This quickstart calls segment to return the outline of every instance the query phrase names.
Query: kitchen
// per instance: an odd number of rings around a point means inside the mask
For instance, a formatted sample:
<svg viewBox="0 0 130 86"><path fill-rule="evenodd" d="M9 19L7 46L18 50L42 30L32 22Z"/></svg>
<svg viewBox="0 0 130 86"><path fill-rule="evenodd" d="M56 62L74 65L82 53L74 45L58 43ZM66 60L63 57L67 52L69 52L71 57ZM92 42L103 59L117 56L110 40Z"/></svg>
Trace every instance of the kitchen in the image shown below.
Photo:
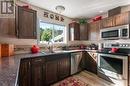
<svg viewBox="0 0 130 86"><path fill-rule="evenodd" d="M29 0L0 0L0 56L0 86L130 86L130 61L129 57L130 55L130 34L129 30L130 20L130 1L128 0L112 1L114 0L104 1L100 2L96 0L92 1L85 0L77 1L70 0L70 1L55 1Z"/></svg>

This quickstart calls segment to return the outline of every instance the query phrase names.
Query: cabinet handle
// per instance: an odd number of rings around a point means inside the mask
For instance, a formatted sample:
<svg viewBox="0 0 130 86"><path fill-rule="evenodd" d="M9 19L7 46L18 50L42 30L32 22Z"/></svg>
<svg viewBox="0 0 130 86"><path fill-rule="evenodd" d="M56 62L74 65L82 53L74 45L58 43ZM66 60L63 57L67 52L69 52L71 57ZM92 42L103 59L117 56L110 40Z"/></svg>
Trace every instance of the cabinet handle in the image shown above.
<svg viewBox="0 0 130 86"><path fill-rule="evenodd" d="M39 62L43 60L41 59L37 59L39 60L35 60L35 62Z"/></svg>
<svg viewBox="0 0 130 86"><path fill-rule="evenodd" d="M34 32L34 35L36 35L36 32Z"/></svg>

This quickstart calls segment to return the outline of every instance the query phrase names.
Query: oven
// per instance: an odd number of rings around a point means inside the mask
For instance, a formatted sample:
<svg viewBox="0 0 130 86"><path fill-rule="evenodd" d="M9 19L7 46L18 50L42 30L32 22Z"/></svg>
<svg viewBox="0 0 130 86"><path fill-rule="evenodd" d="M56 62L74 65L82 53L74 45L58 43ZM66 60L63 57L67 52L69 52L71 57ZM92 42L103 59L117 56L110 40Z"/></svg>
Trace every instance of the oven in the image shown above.
<svg viewBox="0 0 130 86"><path fill-rule="evenodd" d="M128 79L128 56L118 55L107 54L99 53L98 56L98 72L103 74L109 77L117 79L126 80Z"/></svg>

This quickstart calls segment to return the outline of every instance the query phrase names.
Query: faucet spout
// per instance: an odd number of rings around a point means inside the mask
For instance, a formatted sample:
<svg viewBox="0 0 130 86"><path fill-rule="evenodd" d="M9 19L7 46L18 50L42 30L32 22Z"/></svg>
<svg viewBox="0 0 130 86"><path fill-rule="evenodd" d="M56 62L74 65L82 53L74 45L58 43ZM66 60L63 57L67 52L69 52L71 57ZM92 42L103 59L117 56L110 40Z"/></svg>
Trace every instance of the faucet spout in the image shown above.
<svg viewBox="0 0 130 86"><path fill-rule="evenodd" d="M48 41L48 49L50 53L53 53L53 42L52 41Z"/></svg>

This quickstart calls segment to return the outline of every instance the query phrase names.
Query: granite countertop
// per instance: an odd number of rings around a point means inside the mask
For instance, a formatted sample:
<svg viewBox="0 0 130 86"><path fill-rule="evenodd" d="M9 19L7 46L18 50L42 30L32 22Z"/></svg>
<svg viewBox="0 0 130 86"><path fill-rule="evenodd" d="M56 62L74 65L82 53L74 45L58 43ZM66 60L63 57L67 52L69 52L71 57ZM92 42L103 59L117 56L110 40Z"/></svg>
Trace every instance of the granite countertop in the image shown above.
<svg viewBox="0 0 130 86"><path fill-rule="evenodd" d="M8 57L4 57L0 58L0 86L16 86L17 76L18 78L18 72L21 58L22 59L23 58L27 58L40 56L44 55L41 53L37 53L39 54L21 54Z"/></svg>
<svg viewBox="0 0 130 86"><path fill-rule="evenodd" d="M17 86L17 81L19 69L20 64L20 60L24 58L31 58L40 56L53 55L61 53L68 53L82 51L88 51L86 50L71 50L67 51L57 51L54 53L44 53L30 54L21 54L8 57L4 57L0 58L0 86Z"/></svg>

